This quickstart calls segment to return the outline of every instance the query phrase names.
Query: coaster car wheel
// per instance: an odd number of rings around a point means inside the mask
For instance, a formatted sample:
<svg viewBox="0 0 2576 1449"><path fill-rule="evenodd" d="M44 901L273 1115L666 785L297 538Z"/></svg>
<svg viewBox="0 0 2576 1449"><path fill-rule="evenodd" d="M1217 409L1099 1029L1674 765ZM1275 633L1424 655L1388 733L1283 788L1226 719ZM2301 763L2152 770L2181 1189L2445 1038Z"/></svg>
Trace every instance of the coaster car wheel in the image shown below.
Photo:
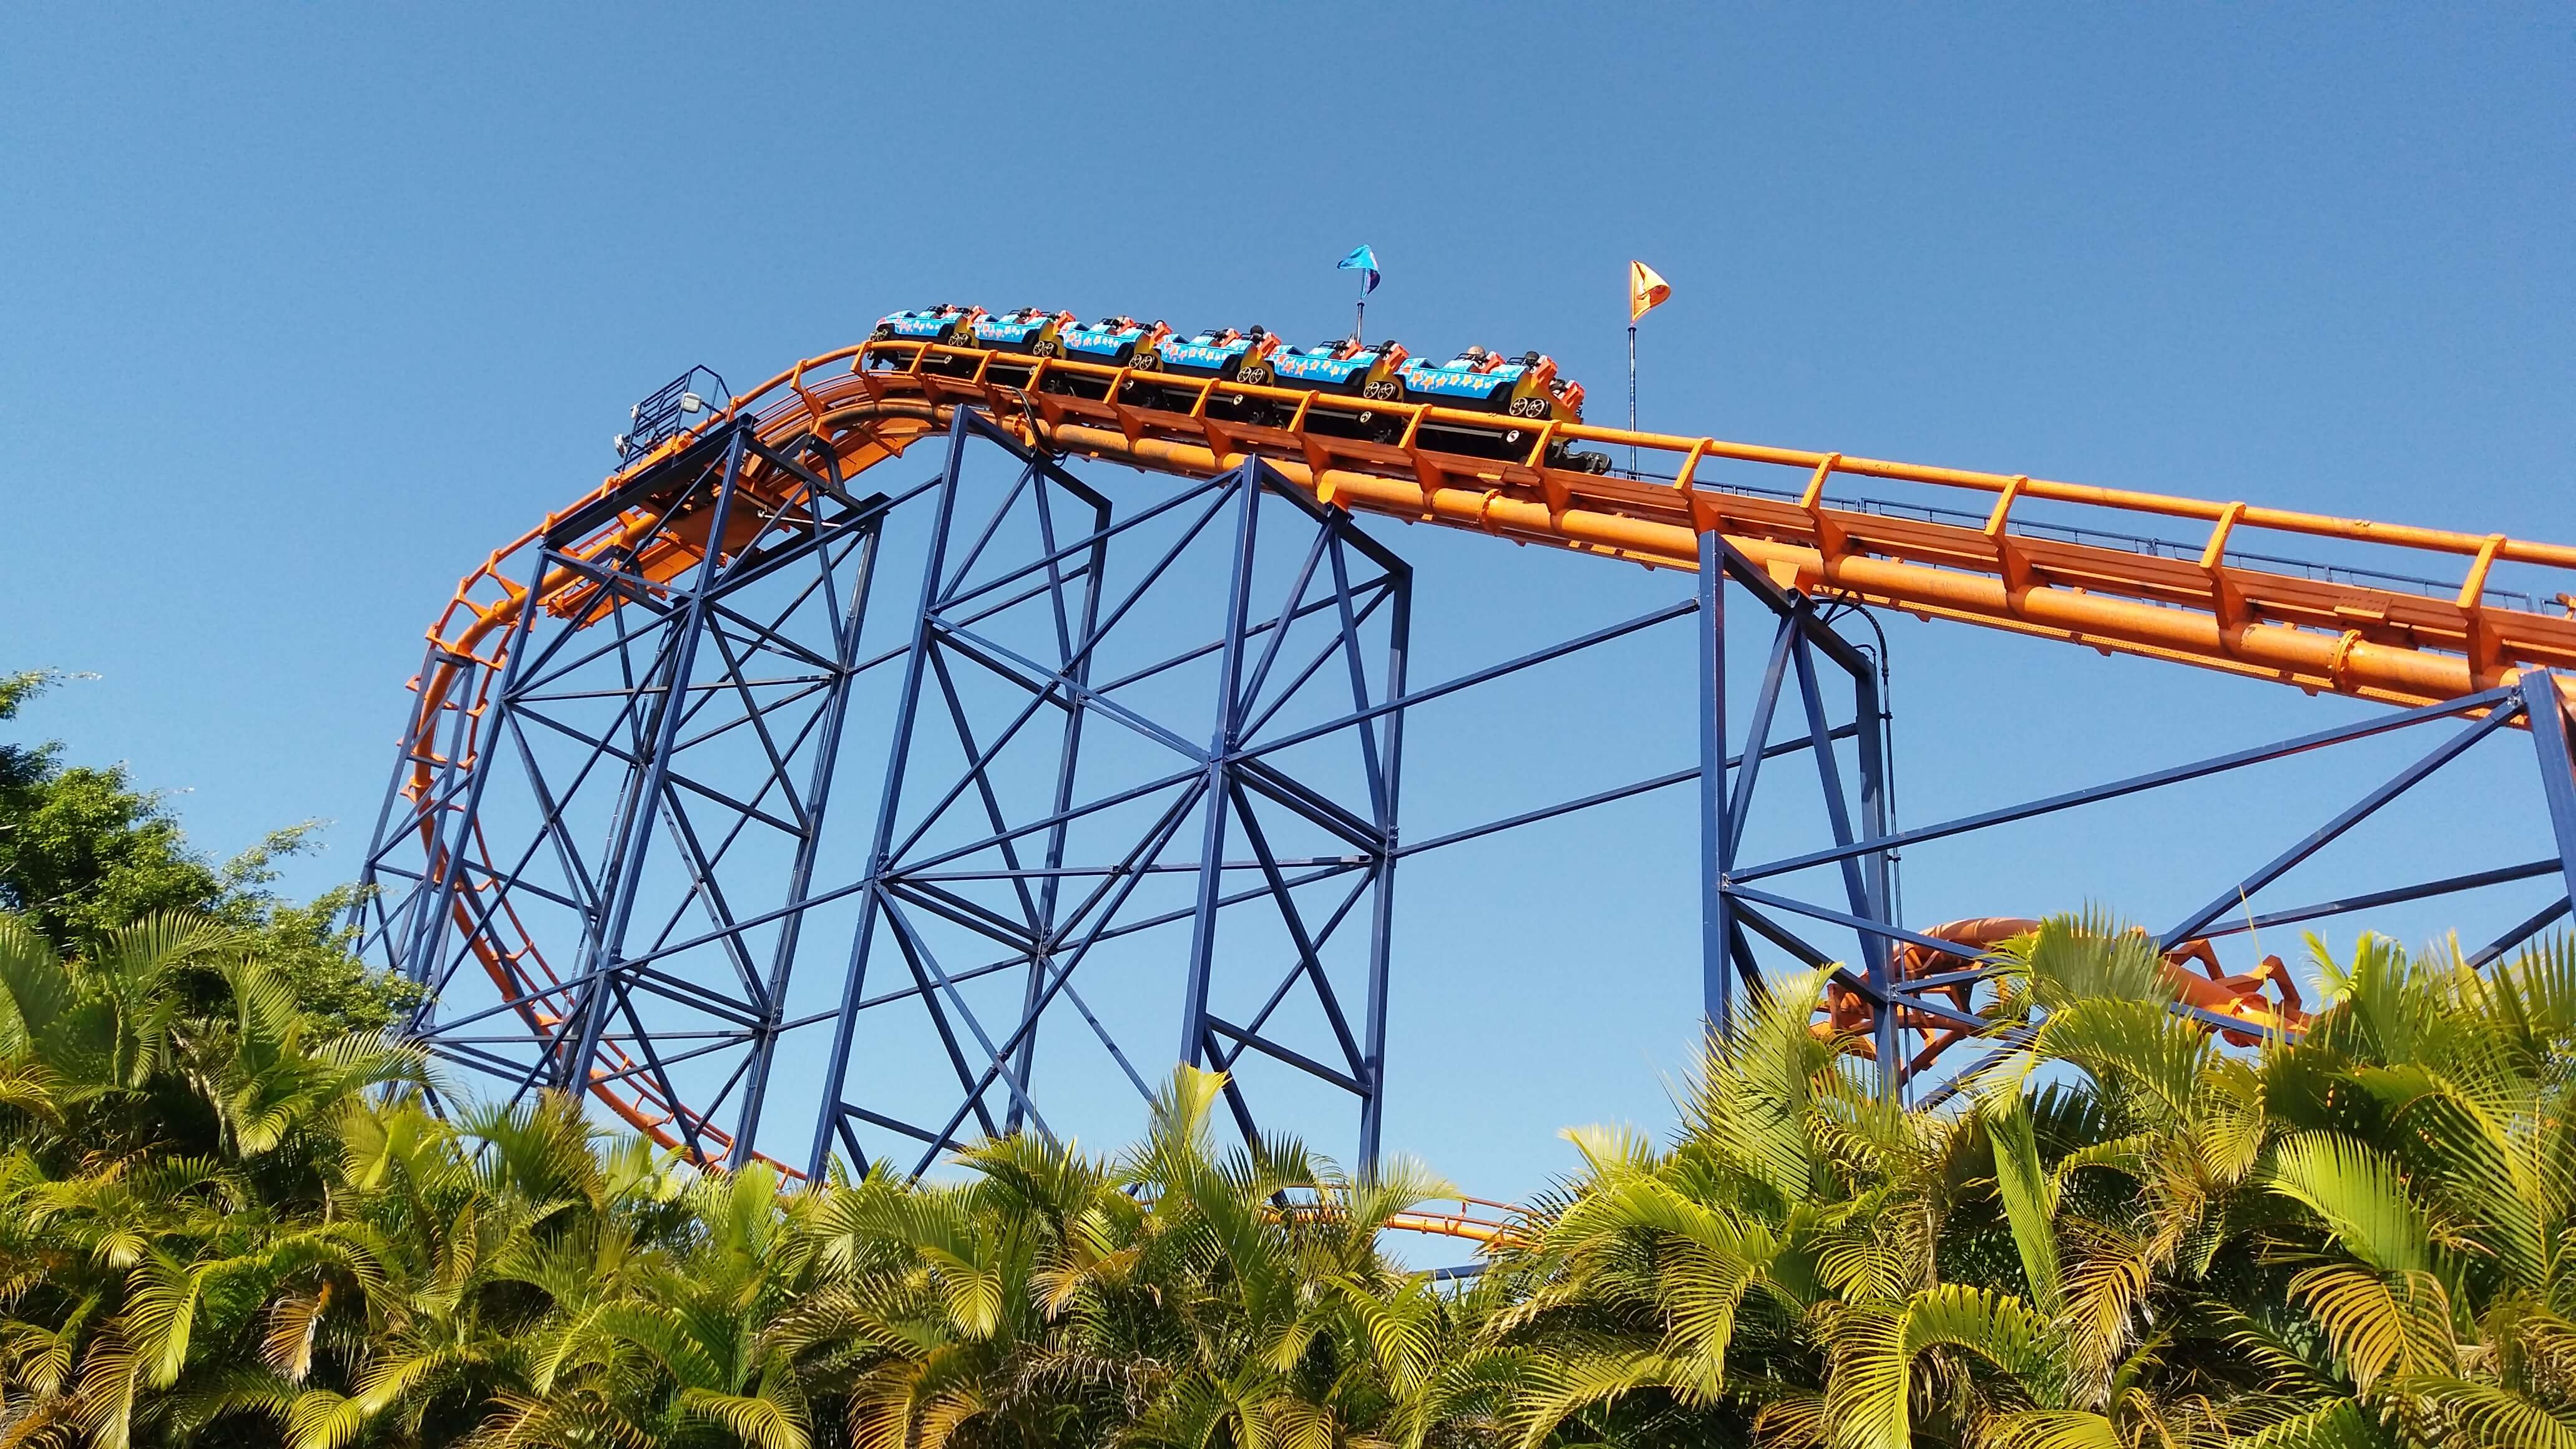
<svg viewBox="0 0 2576 1449"><path fill-rule="evenodd" d="M1245 365L1239 369L1236 379L1239 383L1254 386L1267 386L1272 384L1275 378L1274 372L1267 364L1256 362Z"/></svg>

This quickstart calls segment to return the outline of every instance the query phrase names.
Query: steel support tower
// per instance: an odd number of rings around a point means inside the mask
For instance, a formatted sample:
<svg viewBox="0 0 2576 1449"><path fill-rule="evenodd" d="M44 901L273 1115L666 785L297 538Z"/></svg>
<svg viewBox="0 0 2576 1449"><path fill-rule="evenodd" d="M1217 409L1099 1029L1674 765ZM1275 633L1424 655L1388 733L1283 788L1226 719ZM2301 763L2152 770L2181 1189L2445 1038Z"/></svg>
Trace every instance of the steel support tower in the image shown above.
<svg viewBox="0 0 2576 1449"><path fill-rule="evenodd" d="M2213 870L2208 903L2159 932L2164 947L2460 891L2542 878L2576 891L2576 792L2561 685L2551 672L2251 748L1924 826L1895 819L1885 645L1852 595L1808 585L1702 528L1694 586L1645 613L1427 687L1407 679L1415 573L1353 515L1256 456L1213 473L1111 471L963 404L882 471L905 480L861 497L842 476L846 433L742 413L684 436L671 424L676 382L635 436L664 454L495 560L485 643L432 647L368 860L359 912L363 952L427 988L412 1026L460 1092L514 1101L542 1088L578 1090L703 1162L769 1157L802 1174L881 1163L911 1174L989 1133L1057 1130L1050 1105L1108 1076L1148 1094L1176 1061L1229 1069L1228 1106L1246 1135L1278 1119L1266 1102L1342 1101L1357 1119L1352 1157L1373 1162L1384 1140L1396 868L1405 857L1655 791L1695 787L1704 1018L1721 1031L1784 965L1826 966L1871 1009L1869 1054L1890 1094L1939 1095L1908 1035L1996 1034L1975 990L1995 969L1981 949L1908 928L1897 873L1906 850L2404 730L2448 730L2429 751L2283 847ZM1662 774L1417 839L1398 830L1406 715L1424 705L1652 629L1697 676L1697 728ZM2255 905L2265 888L2476 745L2528 738L2551 833L2534 857L2287 908ZM1809 845L1752 858L1748 825L1796 810ZM2565 893L2476 952L2489 962L2568 914Z"/></svg>

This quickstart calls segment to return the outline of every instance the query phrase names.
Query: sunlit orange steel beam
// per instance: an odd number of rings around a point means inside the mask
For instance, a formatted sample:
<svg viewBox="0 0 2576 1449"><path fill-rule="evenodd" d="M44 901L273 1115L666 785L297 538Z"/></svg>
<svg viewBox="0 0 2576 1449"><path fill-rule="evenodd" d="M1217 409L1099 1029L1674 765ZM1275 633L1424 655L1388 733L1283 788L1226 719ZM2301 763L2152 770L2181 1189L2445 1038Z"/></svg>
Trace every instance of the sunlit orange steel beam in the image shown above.
<svg viewBox="0 0 2576 1449"><path fill-rule="evenodd" d="M1386 1224L1389 1229L1430 1236L1443 1236L1474 1242L1487 1249L1526 1240L1525 1224L1528 1208L1481 1198L1460 1197L1432 1200L1442 1204L1457 1203L1456 1210L1436 1211L1425 1204L1389 1217Z"/></svg>
<svg viewBox="0 0 2576 1449"><path fill-rule="evenodd" d="M973 405L1055 449L1172 472L1209 477L1257 454L1326 503L1681 569L1696 567L1698 533L1715 528L1787 586L1845 593L1906 611L2397 704L2424 704L2514 680L2525 667L2576 667L2576 621L2497 606L2482 599L2488 571L2497 560L2576 568L2576 547L1814 452L1576 426L1533 427L1480 414L1144 375L1145 382L1191 399L1187 412L1045 392L1055 376L1121 389L1139 375L1085 364L972 354L978 378L868 367L880 354L919 359L952 351L890 342L815 358L743 400L766 433L812 430L845 453L845 473L942 426L955 405ZM2451 599L2249 568L2225 562L2231 535L2258 527L2466 560L2460 592ZM2029 497L2212 525L2199 561L2014 533L2010 511ZM1984 528L1884 516L1825 504L1824 484L1846 473L1989 493L1993 508ZM1463 432L1533 437L1524 458L1478 458L1330 434L1319 420L1349 420L1365 409ZM1662 454L1686 487L1538 466L1548 436ZM1808 488L1797 503L1697 486L1709 459L1802 468ZM1216 420L1209 408L1252 399L1295 410L1288 428ZM815 370L847 360L862 370L813 381Z"/></svg>
<svg viewBox="0 0 2576 1449"><path fill-rule="evenodd" d="M2226 1041L2242 1046L2306 1032L2311 1021L2294 980L2278 955L2264 956L2251 972L2228 974L2206 938L2184 942L2159 960L2159 973L2175 1000L2201 1014L2197 1019L2206 1027L2221 1019L2236 1025L2216 1027ZM1870 1037L1877 1010L1863 993L1840 979L1829 982L1817 1007L1814 1034L1866 1059L1876 1054ZM1899 1026L1923 1042L1904 1065L1908 1075L1919 1075L1948 1050L1971 1039L1971 1031L1955 1021L1911 1008L1899 1007ZM2029 918L1989 917L1948 922L1923 928L1922 935L1982 950L2040 929L2042 922ZM1896 973L1899 981L1958 975L1959 959L1908 942L1897 951ZM1954 979L1931 989L1961 1014L1975 1015L1978 978Z"/></svg>

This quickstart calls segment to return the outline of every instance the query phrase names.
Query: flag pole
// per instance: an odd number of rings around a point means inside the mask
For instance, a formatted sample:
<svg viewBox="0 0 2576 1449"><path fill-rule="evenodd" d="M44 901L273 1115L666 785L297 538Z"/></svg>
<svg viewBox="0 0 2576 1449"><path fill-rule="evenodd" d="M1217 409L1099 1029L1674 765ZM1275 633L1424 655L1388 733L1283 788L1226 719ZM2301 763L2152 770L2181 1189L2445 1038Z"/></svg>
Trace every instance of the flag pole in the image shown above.
<svg viewBox="0 0 2576 1449"><path fill-rule="evenodd" d="M1353 330L1350 337L1350 344L1355 350L1364 345L1365 306L1367 297L1377 284L1379 277L1375 256L1371 248L1364 244L1342 259L1336 269L1356 270L1359 274L1360 288L1356 301Z"/></svg>
<svg viewBox="0 0 2576 1449"><path fill-rule="evenodd" d="M1637 429L1637 326L1633 319L1628 331L1628 427L1632 435ZM1639 468L1638 449L1632 443L1630 475L1635 477Z"/></svg>

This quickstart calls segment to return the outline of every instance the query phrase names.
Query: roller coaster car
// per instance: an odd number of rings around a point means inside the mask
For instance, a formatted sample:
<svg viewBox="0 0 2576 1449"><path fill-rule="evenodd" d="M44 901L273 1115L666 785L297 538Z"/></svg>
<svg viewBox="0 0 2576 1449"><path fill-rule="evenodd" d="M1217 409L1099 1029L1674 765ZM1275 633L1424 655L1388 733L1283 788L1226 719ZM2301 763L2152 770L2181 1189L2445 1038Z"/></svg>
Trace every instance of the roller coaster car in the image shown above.
<svg viewBox="0 0 2576 1449"><path fill-rule="evenodd" d="M871 341L906 340L959 348L975 347L974 325L986 315L982 308L941 304L932 307L898 312L881 319L871 334ZM966 356L923 352L918 356L917 371L971 378L977 369L977 360ZM879 354L874 360L886 367L916 366L914 357Z"/></svg>
<svg viewBox="0 0 2576 1449"><path fill-rule="evenodd" d="M1150 368L1159 364L1157 345L1171 333L1167 324L1158 320L1150 323L1118 314L1077 327L1068 326L1059 333L1062 355L1071 360L1110 366Z"/></svg>
<svg viewBox="0 0 2576 1449"><path fill-rule="evenodd" d="M1036 308L1024 308L1008 313L977 317L971 329L973 345L991 350L1044 358L1058 356L1063 349L1062 334L1076 325L1077 318L1071 312L1049 312Z"/></svg>
<svg viewBox="0 0 2576 1449"><path fill-rule="evenodd" d="M1247 330L1217 329L1202 331L1185 340L1162 339L1156 347L1161 370L1179 377L1206 378L1264 386L1276 380L1269 361L1280 345L1277 338L1258 325Z"/></svg>
<svg viewBox="0 0 2576 1449"><path fill-rule="evenodd" d="M1406 400L1471 411L1488 411L1540 421L1556 414L1556 395L1549 385L1555 381L1554 360L1534 351L1512 361L1481 347L1471 347L1449 362L1434 364L1424 360L1412 361L1398 372Z"/></svg>
<svg viewBox="0 0 2576 1449"><path fill-rule="evenodd" d="M1436 365L1421 360L1406 364L1396 375L1405 401L1456 410L1493 413L1530 422L1581 423L1584 392L1580 384L1557 377L1554 359L1533 351L1511 360L1481 347L1470 347L1456 358ZM1466 428L1431 420L1416 431L1424 446L1476 456L1520 457L1528 449L1521 429ZM1609 472L1610 460L1607 454L1574 450L1566 443L1551 441L1544 466L1601 474Z"/></svg>
<svg viewBox="0 0 2576 1449"><path fill-rule="evenodd" d="M1160 364L1154 347L1170 332L1168 325L1158 320L1150 323L1124 315L1112 315L1078 326L1066 323L1058 332L1059 356L1067 360L1107 367L1151 368ZM1059 370L1050 372L1039 382L1041 391L1102 401L1109 397L1109 379L1070 374Z"/></svg>
<svg viewBox="0 0 2576 1449"><path fill-rule="evenodd" d="M1397 398L1402 390L1396 374L1408 357L1405 349L1393 340L1370 345L1343 339L1313 347L1280 349L1265 360L1274 377L1274 385L1385 401Z"/></svg>
<svg viewBox="0 0 2576 1449"><path fill-rule="evenodd" d="M1391 340L1369 345L1346 338L1306 348L1280 348L1264 360L1271 386L1383 402L1395 400L1402 391L1395 374L1408 356L1402 345ZM1391 444L1402 434L1402 417L1390 411L1315 410L1304 421L1307 428L1326 435L1361 437ZM1245 420L1272 426L1286 426L1300 412L1297 406L1278 399L1261 399L1237 409Z"/></svg>
<svg viewBox="0 0 2576 1449"><path fill-rule="evenodd" d="M881 319L871 333L871 341L906 340L961 347L974 345L975 324L984 316L982 308L945 304L930 307L896 312Z"/></svg>
<svg viewBox="0 0 2576 1449"><path fill-rule="evenodd" d="M1177 412L1199 410L1202 379L1264 386L1276 382L1268 360L1278 350L1279 340L1259 326L1244 331L1211 328L1185 338L1165 337L1154 346L1150 368L1141 355L1120 399L1134 406ZM1268 410L1261 401L1228 394L1206 398L1204 410L1207 417L1236 421L1264 421Z"/></svg>

